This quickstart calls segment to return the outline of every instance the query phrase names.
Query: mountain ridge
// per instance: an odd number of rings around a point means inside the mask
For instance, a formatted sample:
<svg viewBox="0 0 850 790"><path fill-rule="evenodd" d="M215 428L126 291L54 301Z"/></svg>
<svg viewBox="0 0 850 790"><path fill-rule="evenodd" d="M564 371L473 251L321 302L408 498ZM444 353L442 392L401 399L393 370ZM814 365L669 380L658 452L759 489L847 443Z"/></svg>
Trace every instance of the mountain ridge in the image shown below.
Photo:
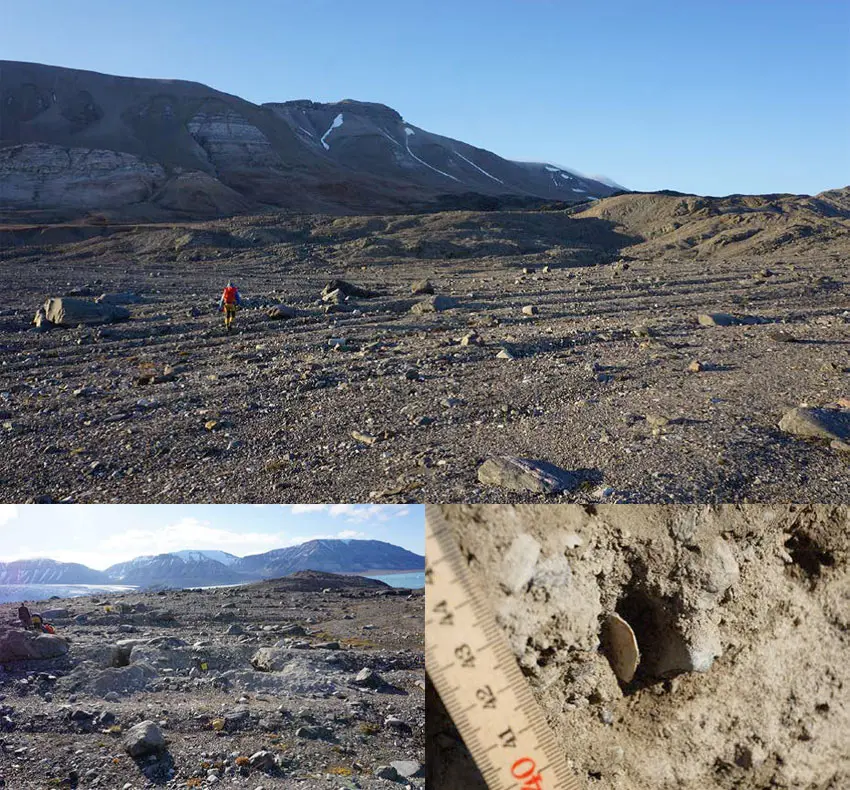
<svg viewBox="0 0 850 790"><path fill-rule="evenodd" d="M125 584L143 587L162 586L192 587L237 584L287 576L303 571L353 574L377 570L390 571L416 571L424 569L424 557L397 546L381 541L361 540L317 539L294 546L239 558L225 552L189 550L152 555L143 555L98 571L77 563L65 563L45 558L0 563L0 584ZM212 558L207 554L223 554L235 558L229 565Z"/></svg>
<svg viewBox="0 0 850 790"><path fill-rule="evenodd" d="M304 99L256 104L197 82L119 76L36 63L0 60L0 188L7 204L17 210L59 208L75 213L130 210L156 216L224 216L272 206L302 212L350 213L400 210L431 203L447 195L519 196L575 202L614 194L618 189L551 164L514 162L484 149L425 130L405 120L399 112L383 104L348 99L327 104Z"/></svg>

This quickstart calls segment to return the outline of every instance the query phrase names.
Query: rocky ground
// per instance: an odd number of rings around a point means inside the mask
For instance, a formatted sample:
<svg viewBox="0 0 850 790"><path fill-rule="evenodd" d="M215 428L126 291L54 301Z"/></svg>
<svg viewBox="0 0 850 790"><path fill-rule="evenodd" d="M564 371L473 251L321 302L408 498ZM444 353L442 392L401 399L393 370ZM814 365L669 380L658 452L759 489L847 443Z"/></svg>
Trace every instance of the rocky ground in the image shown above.
<svg viewBox="0 0 850 790"><path fill-rule="evenodd" d="M0 491L5 501L467 501L517 501L557 501L602 502L850 501L848 377L850 214L843 191L828 204L810 199L708 199L629 195L603 200L586 212L461 212L395 217L258 216L200 224L115 226L3 226L0 267L6 293L0 312L0 409L5 451L0 459ZM130 320L105 326L31 327L32 317L48 296L126 293ZM554 483L504 470L479 477L479 468L488 458L508 455L555 465ZM215 302L228 277L239 283L246 301L232 336L225 335ZM829 408L815 416L829 427L814 439L779 428L782 417L801 404ZM320 298L326 285L338 277L379 295ZM280 303L296 317L274 320L266 313ZM425 277L438 300L410 289Z"/></svg>
<svg viewBox="0 0 850 790"><path fill-rule="evenodd" d="M277 580L236 588L128 594L107 599L77 598L39 604L57 629L57 638L43 636L25 648L45 654L67 650L65 654L38 660L11 660L24 633L14 628L17 607L0 606L0 627L7 630L0 642L0 786L10 789L68 787L138 790L155 787L326 788L423 788L424 710L423 595L377 585L326 587L328 574L296 573L301 581Z"/></svg>
<svg viewBox="0 0 850 790"><path fill-rule="evenodd" d="M583 786L600 790L762 790L839 790L850 786L850 662L850 514L846 507L816 506L499 506L445 506L443 510L474 573L488 595L522 669ZM427 700L429 781L439 788L473 790L484 787L437 697ZM633 680L617 679L605 625L615 612L633 629L641 653Z"/></svg>

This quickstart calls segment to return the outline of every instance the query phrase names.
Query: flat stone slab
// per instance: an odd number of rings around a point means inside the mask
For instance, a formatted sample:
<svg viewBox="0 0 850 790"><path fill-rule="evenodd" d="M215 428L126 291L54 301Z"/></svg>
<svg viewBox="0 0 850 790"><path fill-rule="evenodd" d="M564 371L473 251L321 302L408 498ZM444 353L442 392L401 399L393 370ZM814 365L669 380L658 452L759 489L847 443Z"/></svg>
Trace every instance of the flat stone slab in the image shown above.
<svg viewBox="0 0 850 790"><path fill-rule="evenodd" d="M723 326L750 325L766 323L766 319L760 317L748 315L739 315L719 312L717 313L711 313L699 314L697 319L700 325L705 326Z"/></svg>
<svg viewBox="0 0 850 790"><path fill-rule="evenodd" d="M779 423L779 428L785 432L799 436L811 438L818 438L842 442L850 442L850 409L836 409L797 407L784 414Z"/></svg>
<svg viewBox="0 0 850 790"><path fill-rule="evenodd" d="M491 457L478 468L478 480L485 485L496 485L512 491L551 494L571 490L577 487L580 481L575 475L548 462L509 456Z"/></svg>

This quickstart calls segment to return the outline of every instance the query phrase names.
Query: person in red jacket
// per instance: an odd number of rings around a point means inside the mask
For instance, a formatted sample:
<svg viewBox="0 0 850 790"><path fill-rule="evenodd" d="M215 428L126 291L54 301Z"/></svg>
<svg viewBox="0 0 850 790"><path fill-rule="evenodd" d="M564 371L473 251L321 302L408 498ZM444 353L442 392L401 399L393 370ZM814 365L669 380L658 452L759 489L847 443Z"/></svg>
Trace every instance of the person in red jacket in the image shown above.
<svg viewBox="0 0 850 790"><path fill-rule="evenodd" d="M241 303L241 299L238 288L229 280L226 286L219 301L220 308L224 313L224 324L227 331L230 332L238 307Z"/></svg>

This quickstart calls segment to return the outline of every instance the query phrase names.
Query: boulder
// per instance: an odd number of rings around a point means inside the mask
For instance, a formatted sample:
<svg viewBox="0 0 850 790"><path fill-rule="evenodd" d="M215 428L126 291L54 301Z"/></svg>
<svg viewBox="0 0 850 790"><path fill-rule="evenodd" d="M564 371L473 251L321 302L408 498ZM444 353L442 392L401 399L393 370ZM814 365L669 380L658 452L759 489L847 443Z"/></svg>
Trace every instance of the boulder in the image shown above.
<svg viewBox="0 0 850 790"><path fill-rule="evenodd" d="M850 408L835 409L799 407L791 410L782 417L779 423L779 428L785 432L803 437L824 439L841 442L850 442Z"/></svg>
<svg viewBox="0 0 850 790"><path fill-rule="evenodd" d="M413 305L409 310L415 314L422 314L445 311L456 307L457 303L455 299L441 295L433 295Z"/></svg>
<svg viewBox="0 0 850 790"><path fill-rule="evenodd" d="M297 316L297 310L284 304L279 304L274 306L267 311L267 316L273 320L286 320L294 318Z"/></svg>
<svg viewBox="0 0 850 790"><path fill-rule="evenodd" d="M572 490L578 486L580 480L571 473L548 462L509 456L488 458L478 469L478 480L485 485L496 485L512 491L549 494Z"/></svg>
<svg viewBox="0 0 850 790"><path fill-rule="evenodd" d="M385 682L379 674L373 670L367 667L360 670L352 682L356 686L376 689L384 686Z"/></svg>
<svg viewBox="0 0 850 790"><path fill-rule="evenodd" d="M54 609L50 609L42 610L41 614L44 619L48 621L55 620L70 619L71 615L68 609L64 608L56 608Z"/></svg>
<svg viewBox="0 0 850 790"><path fill-rule="evenodd" d="M60 657L68 653L69 649L67 641L60 636L17 630L9 630L0 636L0 663L25 660L35 660L50 659Z"/></svg>
<svg viewBox="0 0 850 790"><path fill-rule="evenodd" d="M133 759L147 756L147 755L163 751L166 745L166 741L159 727L152 721L146 720L130 728L126 733L123 740L124 749Z"/></svg>
<svg viewBox="0 0 850 790"><path fill-rule="evenodd" d="M104 303L102 304L82 299L66 297L54 297L47 300L42 308L44 316L43 321L60 326L76 326L80 324L93 325L122 321L130 318L130 312L122 306Z"/></svg>

